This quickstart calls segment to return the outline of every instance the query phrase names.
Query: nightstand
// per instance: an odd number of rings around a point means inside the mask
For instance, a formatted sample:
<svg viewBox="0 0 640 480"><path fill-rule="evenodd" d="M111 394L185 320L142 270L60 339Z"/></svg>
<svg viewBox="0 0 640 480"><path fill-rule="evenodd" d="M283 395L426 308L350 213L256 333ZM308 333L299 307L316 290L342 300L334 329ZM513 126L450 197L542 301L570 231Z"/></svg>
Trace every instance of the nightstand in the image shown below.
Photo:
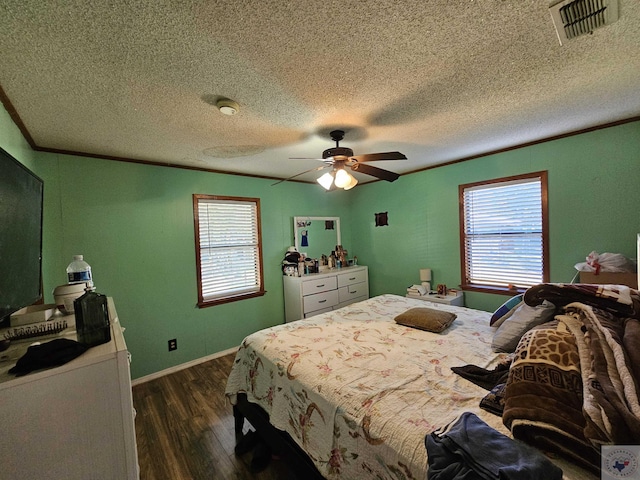
<svg viewBox="0 0 640 480"><path fill-rule="evenodd" d="M427 294L422 296L406 295L407 298L414 298L426 301L430 301L435 303L439 303L457 306L464 306L464 293L461 291L457 291L446 295L432 294Z"/></svg>

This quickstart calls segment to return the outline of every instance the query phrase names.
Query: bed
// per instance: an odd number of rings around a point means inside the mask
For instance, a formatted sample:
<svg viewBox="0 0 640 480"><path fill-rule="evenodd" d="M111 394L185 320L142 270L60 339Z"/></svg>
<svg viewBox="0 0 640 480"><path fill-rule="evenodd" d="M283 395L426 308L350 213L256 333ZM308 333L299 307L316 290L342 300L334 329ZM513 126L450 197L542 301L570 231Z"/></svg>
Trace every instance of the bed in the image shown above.
<svg viewBox="0 0 640 480"><path fill-rule="evenodd" d="M492 351L491 344L496 329L489 325L491 313L392 295L383 295L310 318L262 330L247 337L240 346L225 390L234 408L238 436L245 416L262 436L272 431L285 433L272 440L273 444L296 452L302 468L317 478L338 479L376 478L381 479L425 479L427 467L426 435L456 419L462 412L471 412L498 432L512 436L501 417L480 407L480 401L488 395L487 387L482 387L452 372L451 368L471 365L489 371L497 371L499 366L512 361L512 355ZM393 318L410 309L425 307L453 313L457 316L452 324L440 334L397 324ZM595 479L600 477L563 457L552 454L552 461L562 468L564 479ZM520 428L525 437L532 423L519 422L516 415L510 421ZM531 437L541 436L537 429Z"/></svg>

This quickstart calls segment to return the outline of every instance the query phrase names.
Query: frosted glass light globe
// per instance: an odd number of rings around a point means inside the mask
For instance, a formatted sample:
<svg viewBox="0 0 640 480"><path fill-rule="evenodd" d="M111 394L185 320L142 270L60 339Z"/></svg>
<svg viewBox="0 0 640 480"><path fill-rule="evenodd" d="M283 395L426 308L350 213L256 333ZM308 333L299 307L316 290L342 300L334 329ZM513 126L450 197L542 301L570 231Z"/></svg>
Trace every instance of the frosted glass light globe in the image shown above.
<svg viewBox="0 0 640 480"><path fill-rule="evenodd" d="M343 188L347 186L351 183L351 176L348 172L343 169L338 169L335 175L335 183L336 187L341 188Z"/></svg>
<svg viewBox="0 0 640 480"><path fill-rule="evenodd" d="M317 182L327 190L329 190L330 189L333 182L333 174L329 172L328 172L323 175L317 179Z"/></svg>

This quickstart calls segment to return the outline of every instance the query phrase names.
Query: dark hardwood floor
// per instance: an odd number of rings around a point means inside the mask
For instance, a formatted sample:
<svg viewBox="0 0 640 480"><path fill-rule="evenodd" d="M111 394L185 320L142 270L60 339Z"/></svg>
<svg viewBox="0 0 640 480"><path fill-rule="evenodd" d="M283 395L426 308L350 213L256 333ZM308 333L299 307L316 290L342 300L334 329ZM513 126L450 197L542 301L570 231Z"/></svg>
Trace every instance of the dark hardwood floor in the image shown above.
<svg viewBox="0 0 640 480"><path fill-rule="evenodd" d="M233 353L133 387L133 400L136 411L136 433L141 480L214 480L221 479L296 480L282 460L272 460L266 469L256 474L250 472L252 452L237 457L234 452L235 438L232 408L224 396L226 381L234 359ZM250 427L245 423L245 430Z"/></svg>

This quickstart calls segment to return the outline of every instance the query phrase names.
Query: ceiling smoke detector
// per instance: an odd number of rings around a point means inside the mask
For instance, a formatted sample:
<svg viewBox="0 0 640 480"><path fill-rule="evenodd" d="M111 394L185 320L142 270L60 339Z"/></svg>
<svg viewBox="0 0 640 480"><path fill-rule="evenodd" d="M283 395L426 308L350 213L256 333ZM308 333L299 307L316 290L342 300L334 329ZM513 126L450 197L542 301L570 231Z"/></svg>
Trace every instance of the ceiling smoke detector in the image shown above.
<svg viewBox="0 0 640 480"><path fill-rule="evenodd" d="M618 0L560 0L551 5L549 9L556 31L561 46L564 41L586 34L592 33L596 29L612 23L618 20L619 15L618 10Z"/></svg>
<svg viewBox="0 0 640 480"><path fill-rule="evenodd" d="M239 110L239 105L235 101L228 99L221 99L216 102L216 106L222 114L231 116L236 114Z"/></svg>

